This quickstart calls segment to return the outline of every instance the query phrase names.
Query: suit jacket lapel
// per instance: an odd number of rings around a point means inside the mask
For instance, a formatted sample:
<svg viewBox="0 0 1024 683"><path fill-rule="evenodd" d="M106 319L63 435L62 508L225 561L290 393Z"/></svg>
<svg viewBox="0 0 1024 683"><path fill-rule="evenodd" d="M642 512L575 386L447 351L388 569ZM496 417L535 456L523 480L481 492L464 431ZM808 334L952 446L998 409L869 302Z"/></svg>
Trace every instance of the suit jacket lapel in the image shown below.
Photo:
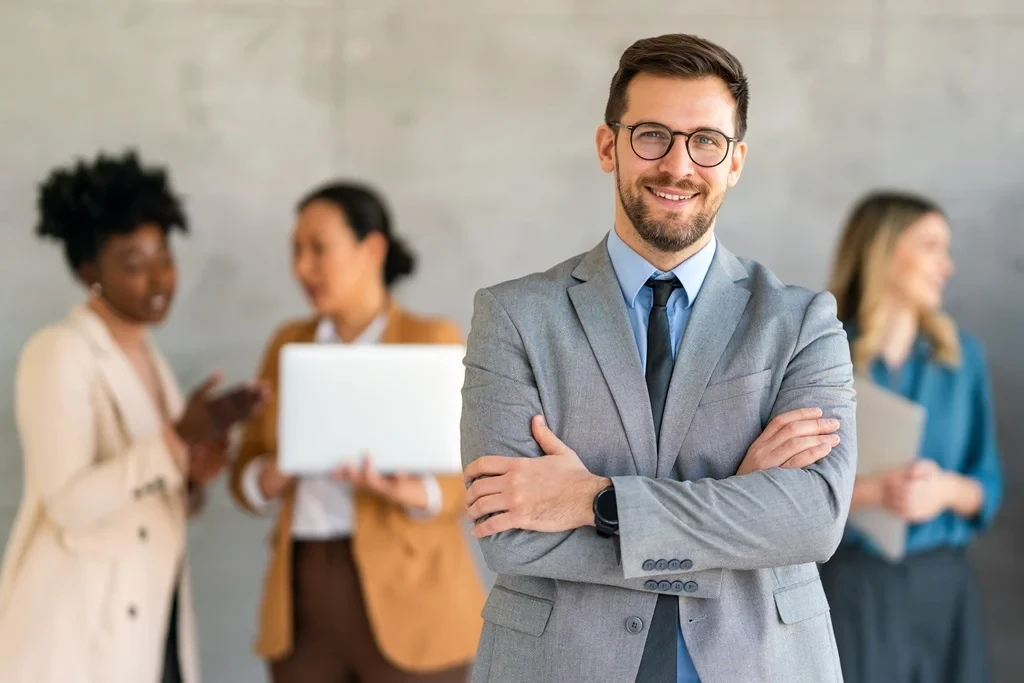
<svg viewBox="0 0 1024 683"><path fill-rule="evenodd" d="M718 363L741 318L750 295L750 291L736 282L746 278L746 272L736 258L719 243L711 266L694 304L678 351L668 392L658 453L657 477L665 477L671 474L702 395Z"/></svg>
<svg viewBox="0 0 1024 683"><path fill-rule="evenodd" d="M151 356L154 363L170 419L177 419L181 414L184 408L184 398L172 370L156 344L151 339L148 344Z"/></svg>
<svg viewBox="0 0 1024 683"><path fill-rule="evenodd" d="M636 471L640 476L653 476L657 462L654 426L646 385L634 336L627 317L624 300L607 252L606 242L602 240L600 244L587 254L573 272L573 276L582 282L569 286L568 293L616 405L629 442Z"/></svg>

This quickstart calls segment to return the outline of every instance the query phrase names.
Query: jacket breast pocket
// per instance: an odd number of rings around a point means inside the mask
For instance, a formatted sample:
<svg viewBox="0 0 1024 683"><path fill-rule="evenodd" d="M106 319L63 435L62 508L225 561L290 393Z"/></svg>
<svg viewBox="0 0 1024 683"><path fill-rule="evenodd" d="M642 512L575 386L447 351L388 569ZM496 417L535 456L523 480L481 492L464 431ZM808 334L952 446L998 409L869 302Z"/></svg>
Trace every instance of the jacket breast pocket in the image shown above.
<svg viewBox="0 0 1024 683"><path fill-rule="evenodd" d="M696 410L678 459L678 474L684 479L695 480L707 477L720 479L734 475L747 450L763 429L762 416L770 404L770 391L772 380L772 369L738 377L713 384L706 388Z"/></svg>
<svg viewBox="0 0 1024 683"><path fill-rule="evenodd" d="M703 406L757 392L768 386L772 376L772 368L760 372L731 379L708 386L702 395L699 405Z"/></svg>

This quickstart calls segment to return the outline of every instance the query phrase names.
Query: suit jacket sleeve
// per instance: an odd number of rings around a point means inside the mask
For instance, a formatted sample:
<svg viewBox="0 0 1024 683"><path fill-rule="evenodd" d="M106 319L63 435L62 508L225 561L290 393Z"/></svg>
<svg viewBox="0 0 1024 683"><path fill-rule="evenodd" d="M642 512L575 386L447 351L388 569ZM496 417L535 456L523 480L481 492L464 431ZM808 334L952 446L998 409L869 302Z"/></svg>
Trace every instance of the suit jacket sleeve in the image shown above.
<svg viewBox="0 0 1024 683"><path fill-rule="evenodd" d="M820 407L824 415L840 420L840 443L823 459L804 469L773 469L719 480L679 481L633 477L613 477L619 514L623 574L628 577L652 575L641 568L646 559L674 556L682 549L693 562L693 571L716 568L746 570L827 561L838 546L847 520L856 472L856 432L852 366L847 338L836 318L835 300L830 293L818 294L806 308L797 344L784 375L771 417L799 408Z"/></svg>
<svg viewBox="0 0 1024 683"><path fill-rule="evenodd" d="M474 314L467 346L461 434L463 467L482 455L493 454L530 457L543 455L532 436L530 422L533 416L543 412L533 369L520 335L509 316L489 291L481 290L475 297ZM522 575L624 587L646 591L642 579L626 579L619 564L614 542L596 535L592 528L556 533L510 530L479 540L487 567L500 574Z"/></svg>
<svg viewBox="0 0 1024 683"><path fill-rule="evenodd" d="M26 487L39 495L45 513L60 527L68 531L85 531L97 525L140 497L163 489L178 490L183 484L183 474L175 462L162 432L129 445L126 450L102 461L97 460L95 423L94 364L88 344L73 332L57 328L42 331L27 344L20 359L16 381L16 418L23 451Z"/></svg>
<svg viewBox="0 0 1024 683"><path fill-rule="evenodd" d="M646 559L678 556L682 549L693 562L692 571L720 568L741 569L781 566L827 559L838 544L848 511L855 471L855 438L852 369L845 335L835 316L835 301L826 293L815 298L806 310L801 333L772 414L815 405L841 420L841 444L825 459L807 470L775 470L721 480L689 482L633 477L613 477L619 507L621 564L614 543L585 528L559 534L512 530L481 540L484 559L494 572L622 586L640 590L653 574L672 579L672 572L642 571ZM464 465L487 453L531 457L542 455L531 434L530 418L543 412L531 363L516 326L491 293L485 290L477 294L468 348L462 431Z"/></svg>

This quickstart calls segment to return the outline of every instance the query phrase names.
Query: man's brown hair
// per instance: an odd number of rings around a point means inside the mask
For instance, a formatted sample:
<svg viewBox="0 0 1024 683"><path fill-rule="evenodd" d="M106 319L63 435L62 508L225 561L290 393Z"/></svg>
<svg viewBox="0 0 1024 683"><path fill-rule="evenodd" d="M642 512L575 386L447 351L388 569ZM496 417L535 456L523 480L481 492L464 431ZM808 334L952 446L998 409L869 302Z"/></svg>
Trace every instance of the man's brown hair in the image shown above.
<svg viewBox="0 0 1024 683"><path fill-rule="evenodd" d="M742 140L746 131L749 96L747 79L740 61L725 49L707 40L688 34L668 34L660 36L638 40L621 55L618 69L612 79L605 114L605 123L609 124L619 120L627 108L627 88L635 76L641 73L657 76L690 79L717 77L725 83L734 98L736 106L736 137Z"/></svg>

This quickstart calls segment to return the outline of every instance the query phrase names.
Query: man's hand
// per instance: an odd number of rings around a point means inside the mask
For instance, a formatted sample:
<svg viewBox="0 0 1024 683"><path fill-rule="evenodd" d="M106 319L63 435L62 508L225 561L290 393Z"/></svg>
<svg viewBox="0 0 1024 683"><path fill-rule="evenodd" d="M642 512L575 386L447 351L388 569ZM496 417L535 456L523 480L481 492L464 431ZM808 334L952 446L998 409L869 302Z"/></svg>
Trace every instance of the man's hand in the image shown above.
<svg viewBox="0 0 1024 683"><path fill-rule="evenodd" d="M421 477L399 473L383 475L376 471L369 455L364 455L361 467L343 465L331 475L337 480L348 482L355 487L372 493L396 505L422 510L426 509L429 503L426 485Z"/></svg>
<svg viewBox="0 0 1024 683"><path fill-rule="evenodd" d="M839 429L839 421L834 419L821 419L822 411L818 407L790 411L776 416L749 448L738 470L737 475L778 467L787 468L804 468L825 457L839 442L839 435L834 433Z"/></svg>
<svg viewBox="0 0 1024 683"><path fill-rule="evenodd" d="M536 415L531 422L533 434L545 455L537 458L528 458L486 455L470 463L464 474L465 479L472 482L467 492L467 515L475 523L472 532L477 539L511 529L558 532L594 525L593 500L597 493L611 484L610 479L590 473L574 451L561 442L547 426L542 415ZM483 521L477 521L488 515L494 515Z"/></svg>

